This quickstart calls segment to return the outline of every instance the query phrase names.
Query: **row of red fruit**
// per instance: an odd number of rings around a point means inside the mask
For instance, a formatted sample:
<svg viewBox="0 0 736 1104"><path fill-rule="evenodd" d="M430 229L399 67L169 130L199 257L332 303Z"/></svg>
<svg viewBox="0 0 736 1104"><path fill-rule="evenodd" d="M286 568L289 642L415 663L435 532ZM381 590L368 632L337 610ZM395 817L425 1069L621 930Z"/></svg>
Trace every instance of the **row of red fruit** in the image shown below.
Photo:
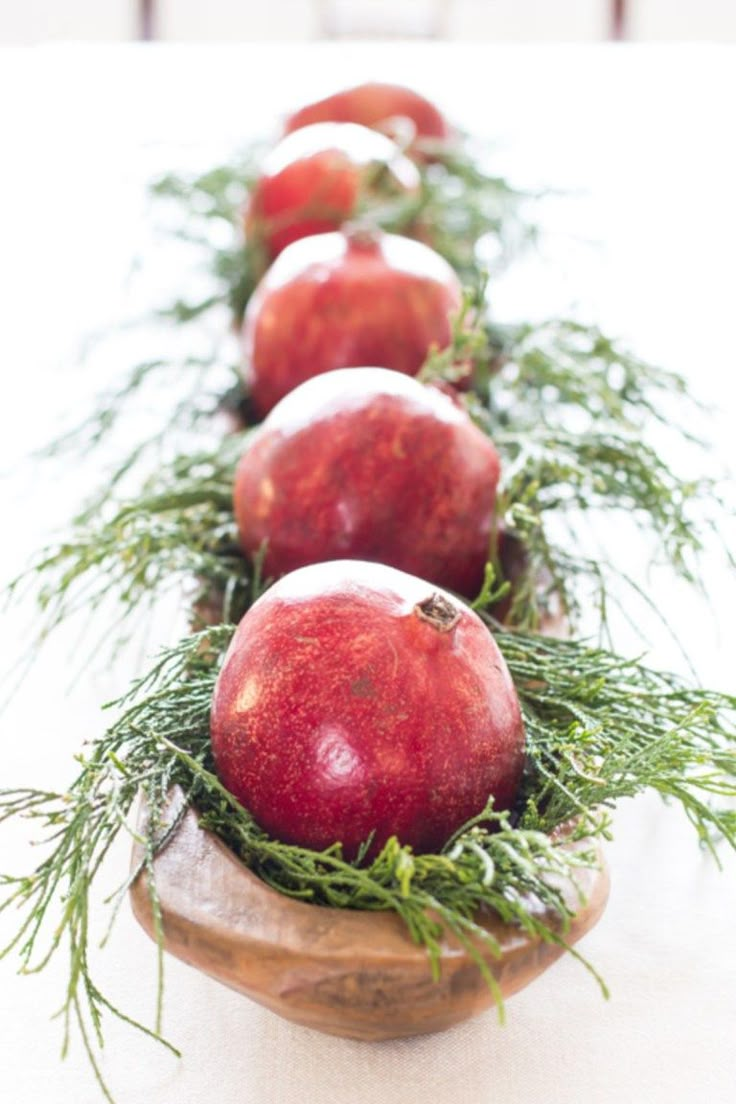
<svg viewBox="0 0 736 1104"><path fill-rule="evenodd" d="M451 317L461 306L460 282L444 260L423 243L344 223L358 215L364 199L410 193L420 181L413 161L374 126L403 136L410 156L428 156L422 140L445 141L451 132L434 106L412 92L391 86L365 85L303 108L287 121L287 136L267 159L246 213L246 231L273 263L250 301L243 328L247 381L255 407L266 419L250 438L236 473L234 507L243 550L251 556L265 547L265 575L281 579L244 615L218 680L212 716L212 741L217 768L225 784L272 834L283 840L319 849L340 841L350 858L373 832L372 855L392 834L419 850L436 850L493 795L498 809L512 805L523 769L524 737L518 701L502 656L486 627L466 605L437 586L471 597L480 589L489 552L500 463L492 441L474 425L458 397L414 379L431 351L451 343Z"/></svg>
<svg viewBox="0 0 736 1104"><path fill-rule="evenodd" d="M452 130L434 105L413 91L394 85L371 83L348 89L302 108L286 120L284 138L266 158L259 181L251 193L245 225L251 244L259 245L271 261L289 244L303 237L335 229L360 213L360 205L366 200L415 194L420 188L420 176L412 159L423 160L430 156L433 144L447 142Z"/></svg>
<svg viewBox="0 0 736 1104"><path fill-rule="evenodd" d="M448 136L450 130L432 104L406 89L368 84L308 106L287 120L288 135L266 159L264 171L252 190L245 225L277 257L252 295L243 324L244 369L252 405L266 421L244 456L236 480L235 507L243 549L251 556L266 542L266 573L274 578L305 564L341 557L373 559L416 574L470 597L479 591L488 554L499 462L491 441L474 426L462 406L434 388L396 378L384 369L416 377L433 349L444 349L452 340L451 318L460 310L462 291L458 278L444 259L423 243L362 225L340 228L354 208L334 203L331 224L307 216L338 190L358 194L360 172L385 165L372 143L387 142L390 161L407 160L389 140L357 123L395 128L411 129L415 138ZM362 367L360 376L332 370ZM320 382L300 387L318 375Z"/></svg>

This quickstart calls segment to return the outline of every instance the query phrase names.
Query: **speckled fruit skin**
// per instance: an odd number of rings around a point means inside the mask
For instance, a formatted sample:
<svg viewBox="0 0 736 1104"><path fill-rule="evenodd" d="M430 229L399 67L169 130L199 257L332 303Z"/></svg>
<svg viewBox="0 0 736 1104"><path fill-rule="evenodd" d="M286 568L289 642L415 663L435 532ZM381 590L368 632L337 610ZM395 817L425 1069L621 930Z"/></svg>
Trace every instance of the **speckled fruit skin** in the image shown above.
<svg viewBox="0 0 736 1104"><path fill-rule="evenodd" d="M379 368L351 368L325 373L301 385L277 405L252 438L239 463L234 488L234 508L243 550L252 555L266 542L264 571L275 578L304 565L331 559L353 558L385 563L471 597L480 589L488 553L500 462L492 441L473 424L465 410L446 394L399 373Z"/></svg>
<svg viewBox="0 0 736 1104"><path fill-rule="evenodd" d="M314 235L289 246L273 264L250 299L243 326L243 348L246 379L254 405L263 415L302 381L331 369L375 364L416 376L432 347L445 348L451 341L451 317L461 308L462 288L451 267L428 246L397 235L351 231Z"/></svg>
<svg viewBox="0 0 736 1104"><path fill-rule="evenodd" d="M320 850L340 840L347 857L353 857L373 830L372 856L392 834L419 852L437 852L457 828L481 810L492 793L496 808L508 808L514 801L524 764L524 733L517 696L504 661L490 633L470 608L419 579L380 565L343 560L311 566L285 577L262 596L241 621L225 658L214 693L211 732L216 769L224 784L267 831L280 840ZM432 597L444 612L440 627L417 608Z"/></svg>
<svg viewBox="0 0 736 1104"><path fill-rule="evenodd" d="M417 137L444 140L450 136L450 127L436 106L424 97L408 88L390 83L370 82L346 89L304 106L289 117L285 125L285 133L290 133L305 126L321 122L352 122L371 128L384 129L397 119L409 119Z"/></svg>
<svg viewBox="0 0 736 1104"><path fill-rule="evenodd" d="M264 160L262 174L252 190L246 210L245 224L246 236L257 244L271 260L290 243L306 236L337 229L356 215L360 200L374 193L387 196L417 191L420 185L418 169L389 138L365 127L349 123L319 123L294 132L283 139Z"/></svg>

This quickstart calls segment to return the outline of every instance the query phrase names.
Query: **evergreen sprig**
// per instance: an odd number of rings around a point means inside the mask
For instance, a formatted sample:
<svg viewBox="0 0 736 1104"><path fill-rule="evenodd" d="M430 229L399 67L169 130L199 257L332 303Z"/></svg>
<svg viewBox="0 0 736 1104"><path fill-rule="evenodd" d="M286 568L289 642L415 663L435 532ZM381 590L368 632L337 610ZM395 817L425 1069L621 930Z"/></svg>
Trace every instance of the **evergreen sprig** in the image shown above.
<svg viewBox="0 0 736 1104"><path fill-rule="evenodd" d="M618 800L651 789L681 805L696 830L700 841L714 853L713 841L721 836L736 848L736 728L736 696L695 689L678 677L648 668L638 659L627 659L581 642L495 629L495 634L520 696L531 755L526 799L520 825L547 832L571 817L579 817L580 832L599 830L601 808L613 808Z"/></svg>
<svg viewBox="0 0 736 1104"><path fill-rule="evenodd" d="M575 432L542 426L519 431L498 430L493 437L504 461L497 505L498 524L506 534L517 540L524 551L522 570L515 577L510 620L519 627L538 627L551 604L556 604L573 624L578 620L580 583L597 593L599 607L604 610L608 591L615 580L624 580L631 598L641 597L641 583L622 572L613 556L600 553L593 559L573 550L579 545L574 523L607 514L627 519L655 541L653 556L691 584L700 585L698 559L709 534L715 534L729 556L727 544L718 533L718 517L728 517L715 482L707 478L681 479L664 459L634 433L605 428L605 423L599 428ZM549 536L549 518L567 527L567 541L555 543Z"/></svg>
<svg viewBox="0 0 736 1104"><path fill-rule="evenodd" d="M639 431L657 422L687 436L691 432L693 416L704 413L704 409L690 394L684 377L638 358L624 343L604 333L599 327L570 318L552 318L541 322L502 326L494 322L481 323L483 339L473 352L478 369L477 384L487 401L492 423L520 431L539 427L585 429L602 422L620 430Z"/></svg>
<svg viewBox="0 0 736 1104"><path fill-rule="evenodd" d="M200 616L208 620L214 603L218 616L238 620L260 587L258 563L246 559L240 551L232 504L232 490L235 468L247 435L241 432L223 437L215 449L178 455L146 481L140 493L128 501L102 500L87 504L73 521L67 538L43 551L7 589L6 598L10 601L33 589L42 618L42 628L33 635L36 642L42 641L57 625L81 612L88 616L104 605L107 613L107 634L112 634L115 644L124 640L126 622L147 612L166 592L188 590L195 623ZM118 612L117 620L110 620L109 598Z"/></svg>
<svg viewBox="0 0 736 1104"><path fill-rule="evenodd" d="M163 309L162 316L177 323L187 323L199 318L216 306L227 304L236 320L242 319L248 299L266 267L265 260L258 250L245 242L242 230L242 216L249 192L259 174L264 152L263 144L256 144L232 157L229 162L202 173L168 173L154 181L151 187L151 196L169 206L173 218L168 231L175 237L200 248L204 256L203 265L212 280L212 287L196 300L178 300Z"/></svg>

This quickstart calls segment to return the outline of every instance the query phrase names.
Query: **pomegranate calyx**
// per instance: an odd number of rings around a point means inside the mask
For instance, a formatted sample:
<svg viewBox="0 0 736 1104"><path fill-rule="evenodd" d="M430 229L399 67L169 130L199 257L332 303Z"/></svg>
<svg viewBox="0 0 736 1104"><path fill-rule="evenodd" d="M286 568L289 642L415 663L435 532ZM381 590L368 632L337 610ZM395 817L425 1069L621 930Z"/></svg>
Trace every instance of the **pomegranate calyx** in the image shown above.
<svg viewBox="0 0 736 1104"><path fill-rule="evenodd" d="M451 631L459 621L461 616L460 610L441 594L436 591L413 608L418 618L429 623L437 631L443 633Z"/></svg>
<svg viewBox="0 0 736 1104"><path fill-rule="evenodd" d="M351 249L369 251L378 251L380 232L377 226L369 220L353 219L343 227L343 232Z"/></svg>

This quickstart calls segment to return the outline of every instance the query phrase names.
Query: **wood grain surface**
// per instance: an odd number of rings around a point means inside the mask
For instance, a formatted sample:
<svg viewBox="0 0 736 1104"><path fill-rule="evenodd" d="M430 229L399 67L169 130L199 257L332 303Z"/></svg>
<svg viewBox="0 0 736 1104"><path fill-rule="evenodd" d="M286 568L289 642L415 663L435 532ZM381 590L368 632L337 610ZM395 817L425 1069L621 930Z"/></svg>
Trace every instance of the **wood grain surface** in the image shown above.
<svg viewBox="0 0 736 1104"><path fill-rule="evenodd" d="M490 1007L494 998L473 957L449 934L442 940L440 980L433 979L426 950L413 942L402 920L396 914L343 910L306 904L276 892L251 873L217 837L200 827L195 810L187 810L177 831L155 859L156 888L161 907L165 948L172 954L290 1020L333 1035L372 1041L441 1031ZM529 935L490 914L477 918L501 945L498 958L479 940L478 944L505 997L509 997L542 973L564 952L562 947ZM565 939L571 946L595 924L605 908L610 883L601 855L599 870L581 869L577 884L586 901L581 906L574 885L564 886L565 899L578 910ZM145 930L155 938L147 877L142 871L130 889L134 913ZM171 811L174 815L182 794L174 794ZM139 865L142 851L136 846L132 862Z"/></svg>

